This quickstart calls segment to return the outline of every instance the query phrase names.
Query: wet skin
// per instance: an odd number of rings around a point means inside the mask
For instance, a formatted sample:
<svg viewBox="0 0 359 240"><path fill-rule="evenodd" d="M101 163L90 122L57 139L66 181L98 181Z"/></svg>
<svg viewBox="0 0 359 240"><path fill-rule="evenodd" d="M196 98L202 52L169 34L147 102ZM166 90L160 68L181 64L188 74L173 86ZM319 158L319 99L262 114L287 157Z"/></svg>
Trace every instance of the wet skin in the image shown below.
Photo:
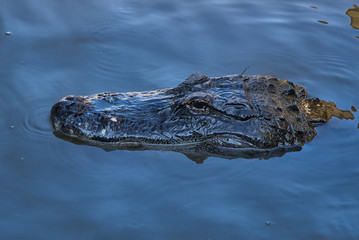
<svg viewBox="0 0 359 240"><path fill-rule="evenodd" d="M135 150L150 149L161 149L178 151L191 155L195 154L211 156L215 155L229 158L236 157L254 157L271 156L281 149L280 154L287 151L296 150L314 138L316 134L315 126L330 120L332 116L348 119L354 119L352 112L338 109L333 102L328 102L315 98L309 98L306 90L302 87L286 80L280 80L273 76L266 76L258 75L252 76L234 75L210 78L201 73L194 73L177 87L152 91L119 93L108 92L96 94L91 96L68 96L62 99L52 107L50 117L54 130L58 136L68 137L82 143L95 145L108 149L131 149Z"/></svg>

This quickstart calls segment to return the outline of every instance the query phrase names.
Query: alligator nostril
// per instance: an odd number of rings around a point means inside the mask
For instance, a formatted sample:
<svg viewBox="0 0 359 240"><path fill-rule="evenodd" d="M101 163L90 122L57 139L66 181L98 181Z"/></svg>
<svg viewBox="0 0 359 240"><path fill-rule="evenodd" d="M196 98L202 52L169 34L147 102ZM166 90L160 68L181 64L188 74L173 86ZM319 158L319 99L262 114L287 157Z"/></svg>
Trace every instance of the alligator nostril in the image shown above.
<svg viewBox="0 0 359 240"><path fill-rule="evenodd" d="M60 102L75 103L82 103L86 102L86 98L82 96L77 96L69 95L71 96L67 96L60 100Z"/></svg>
<svg viewBox="0 0 359 240"><path fill-rule="evenodd" d="M76 99L76 97L74 96L68 96L63 99L67 101L72 101Z"/></svg>

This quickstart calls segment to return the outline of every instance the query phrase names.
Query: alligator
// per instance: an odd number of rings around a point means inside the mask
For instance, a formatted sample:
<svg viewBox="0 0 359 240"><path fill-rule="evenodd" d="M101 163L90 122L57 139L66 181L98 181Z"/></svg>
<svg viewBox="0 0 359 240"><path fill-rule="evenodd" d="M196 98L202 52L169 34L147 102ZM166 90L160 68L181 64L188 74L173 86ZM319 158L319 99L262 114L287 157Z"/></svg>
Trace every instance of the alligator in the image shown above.
<svg viewBox="0 0 359 240"><path fill-rule="evenodd" d="M201 162L210 155L225 158L269 158L282 155L289 151L299 151L304 144L309 142L317 135L315 127L330 120L333 116L343 119L355 119L351 111L338 109L334 103L315 98L309 97L304 88L289 81L279 79L274 76L266 76L260 75L246 76L242 74L210 78L202 73L194 73L176 87L152 91L119 93L111 92L105 92L89 96L68 96L63 98L52 107L50 117L55 135L77 143L99 146L106 150L120 149L135 150L168 150L181 152L197 162Z"/></svg>

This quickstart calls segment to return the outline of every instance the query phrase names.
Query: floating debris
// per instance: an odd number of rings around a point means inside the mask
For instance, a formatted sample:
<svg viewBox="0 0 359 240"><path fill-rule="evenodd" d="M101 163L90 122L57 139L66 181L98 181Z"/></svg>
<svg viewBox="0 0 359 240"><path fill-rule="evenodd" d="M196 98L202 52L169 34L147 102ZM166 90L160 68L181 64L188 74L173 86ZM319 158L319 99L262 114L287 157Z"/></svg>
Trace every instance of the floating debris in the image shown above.
<svg viewBox="0 0 359 240"><path fill-rule="evenodd" d="M11 124L10 129L14 129L15 127L16 126L12 125Z"/></svg>
<svg viewBox="0 0 359 240"><path fill-rule="evenodd" d="M268 225L268 226L272 224L270 221L266 221L266 225Z"/></svg>
<svg viewBox="0 0 359 240"><path fill-rule="evenodd" d="M355 36L355 37L359 39L359 36Z"/></svg>
<svg viewBox="0 0 359 240"><path fill-rule="evenodd" d="M351 106L351 110L354 112L357 112L357 110L355 106Z"/></svg>
<svg viewBox="0 0 359 240"><path fill-rule="evenodd" d="M318 9L318 7L314 6L309 6L314 9Z"/></svg>
<svg viewBox="0 0 359 240"><path fill-rule="evenodd" d="M4 34L8 36L12 35L12 32L7 32Z"/></svg>
<svg viewBox="0 0 359 240"><path fill-rule="evenodd" d="M320 20L317 21L317 22L325 24L328 24L328 22Z"/></svg>
<svg viewBox="0 0 359 240"><path fill-rule="evenodd" d="M351 18L351 22L350 24L353 28L358 29L359 29L359 7L355 4L353 4L353 8L349 8L346 12L347 15Z"/></svg>

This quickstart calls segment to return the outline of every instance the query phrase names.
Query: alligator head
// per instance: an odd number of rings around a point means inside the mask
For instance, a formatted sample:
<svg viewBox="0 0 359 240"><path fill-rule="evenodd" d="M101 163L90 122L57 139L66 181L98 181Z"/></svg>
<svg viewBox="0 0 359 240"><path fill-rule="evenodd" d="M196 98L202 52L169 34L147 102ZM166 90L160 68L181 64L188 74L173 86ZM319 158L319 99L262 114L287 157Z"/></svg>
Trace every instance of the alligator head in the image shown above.
<svg viewBox="0 0 359 240"><path fill-rule="evenodd" d="M110 149L166 149L183 152L192 156L220 156L229 158L238 157L257 157L282 155L286 151L298 150L303 144L312 140L316 134L314 127L319 123L325 123L333 116L349 119L354 118L350 111L339 110L334 103L314 98L309 98L304 88L285 80L280 80L273 76L252 76L234 75L210 78L201 73L194 73L177 87L152 91L119 93L107 92L89 96L67 96L54 105L51 110L51 121L56 133L78 139L83 143L95 145Z"/></svg>

